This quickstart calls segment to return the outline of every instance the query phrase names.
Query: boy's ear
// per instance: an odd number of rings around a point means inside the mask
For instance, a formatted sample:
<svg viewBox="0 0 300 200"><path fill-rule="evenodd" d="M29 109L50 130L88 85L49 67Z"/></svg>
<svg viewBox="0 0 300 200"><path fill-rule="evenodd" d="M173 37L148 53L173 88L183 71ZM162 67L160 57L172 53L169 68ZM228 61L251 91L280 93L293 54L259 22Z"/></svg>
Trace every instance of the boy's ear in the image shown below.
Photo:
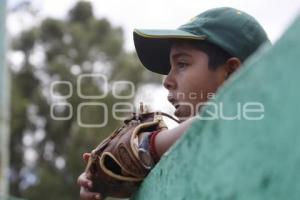
<svg viewBox="0 0 300 200"><path fill-rule="evenodd" d="M241 66L241 62L239 58L235 57L233 57L229 58L226 62L225 67L224 65L225 69L224 68L225 72L225 76L227 80L233 73L234 72Z"/></svg>

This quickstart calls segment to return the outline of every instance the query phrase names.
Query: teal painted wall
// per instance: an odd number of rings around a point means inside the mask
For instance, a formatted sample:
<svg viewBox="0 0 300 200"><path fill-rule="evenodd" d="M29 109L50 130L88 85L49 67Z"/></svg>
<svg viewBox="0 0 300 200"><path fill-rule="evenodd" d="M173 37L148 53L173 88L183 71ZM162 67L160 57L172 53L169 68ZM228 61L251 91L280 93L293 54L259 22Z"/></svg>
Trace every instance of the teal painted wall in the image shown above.
<svg viewBox="0 0 300 200"><path fill-rule="evenodd" d="M300 194L300 91L300 16L285 34L273 47L262 50L252 57L246 64L244 68L228 81L218 94L215 103L223 102L224 108L224 113L228 116L237 112L237 103L244 105L248 102L260 102L264 107L264 115L262 120L199 120L195 122L186 135L179 141L171 149L151 172L144 182L139 190L132 199L137 200L238 200L300 200ZM214 112L214 106L207 106L201 111L201 116L209 116L208 111Z"/></svg>

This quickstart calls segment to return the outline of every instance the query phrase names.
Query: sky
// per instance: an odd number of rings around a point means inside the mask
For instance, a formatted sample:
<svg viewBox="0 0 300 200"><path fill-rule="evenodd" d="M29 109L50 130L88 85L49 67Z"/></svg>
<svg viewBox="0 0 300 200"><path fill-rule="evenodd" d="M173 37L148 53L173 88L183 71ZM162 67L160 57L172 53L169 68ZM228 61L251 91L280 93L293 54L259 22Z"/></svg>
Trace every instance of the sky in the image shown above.
<svg viewBox="0 0 300 200"><path fill-rule="evenodd" d="M268 34L272 42L276 41L300 11L300 0L125 0L88 0L93 4L94 12L97 17L105 17L109 19L113 25L123 27L125 34L125 45L127 49L134 50L132 32L134 28L160 28L165 29L169 28L173 29L183 24L196 15L206 10L211 8L227 6L236 8L244 11L255 17L262 25ZM78 0L30 0L41 17L49 16L57 18L65 18L67 12ZM8 6L11 10L20 0L8 0ZM13 23L9 23L11 32L16 32L23 27L13 26ZM33 21L29 19L28 25Z"/></svg>

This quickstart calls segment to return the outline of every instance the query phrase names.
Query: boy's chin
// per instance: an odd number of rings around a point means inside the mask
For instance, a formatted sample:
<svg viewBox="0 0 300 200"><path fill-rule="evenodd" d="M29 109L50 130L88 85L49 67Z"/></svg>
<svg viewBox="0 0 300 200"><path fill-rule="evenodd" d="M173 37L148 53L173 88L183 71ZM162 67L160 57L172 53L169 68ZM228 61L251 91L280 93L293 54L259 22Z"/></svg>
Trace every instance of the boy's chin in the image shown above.
<svg viewBox="0 0 300 200"><path fill-rule="evenodd" d="M179 107L174 113L174 114L178 119L180 122L183 122L192 117L194 116L191 114L192 113L184 110L181 110Z"/></svg>

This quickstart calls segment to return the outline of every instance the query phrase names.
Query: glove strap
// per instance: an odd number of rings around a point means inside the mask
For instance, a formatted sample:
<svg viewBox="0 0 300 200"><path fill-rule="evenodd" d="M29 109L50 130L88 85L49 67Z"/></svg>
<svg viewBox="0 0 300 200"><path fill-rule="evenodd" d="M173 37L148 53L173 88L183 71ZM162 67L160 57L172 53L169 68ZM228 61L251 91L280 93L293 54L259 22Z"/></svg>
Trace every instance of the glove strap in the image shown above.
<svg viewBox="0 0 300 200"><path fill-rule="evenodd" d="M159 161L159 157L156 150L155 145L155 139L156 135L162 130L156 130L158 131L151 132L145 137L144 137L139 145L138 150L139 157L141 161L141 163L145 168L150 170L150 169L154 167L155 164Z"/></svg>

